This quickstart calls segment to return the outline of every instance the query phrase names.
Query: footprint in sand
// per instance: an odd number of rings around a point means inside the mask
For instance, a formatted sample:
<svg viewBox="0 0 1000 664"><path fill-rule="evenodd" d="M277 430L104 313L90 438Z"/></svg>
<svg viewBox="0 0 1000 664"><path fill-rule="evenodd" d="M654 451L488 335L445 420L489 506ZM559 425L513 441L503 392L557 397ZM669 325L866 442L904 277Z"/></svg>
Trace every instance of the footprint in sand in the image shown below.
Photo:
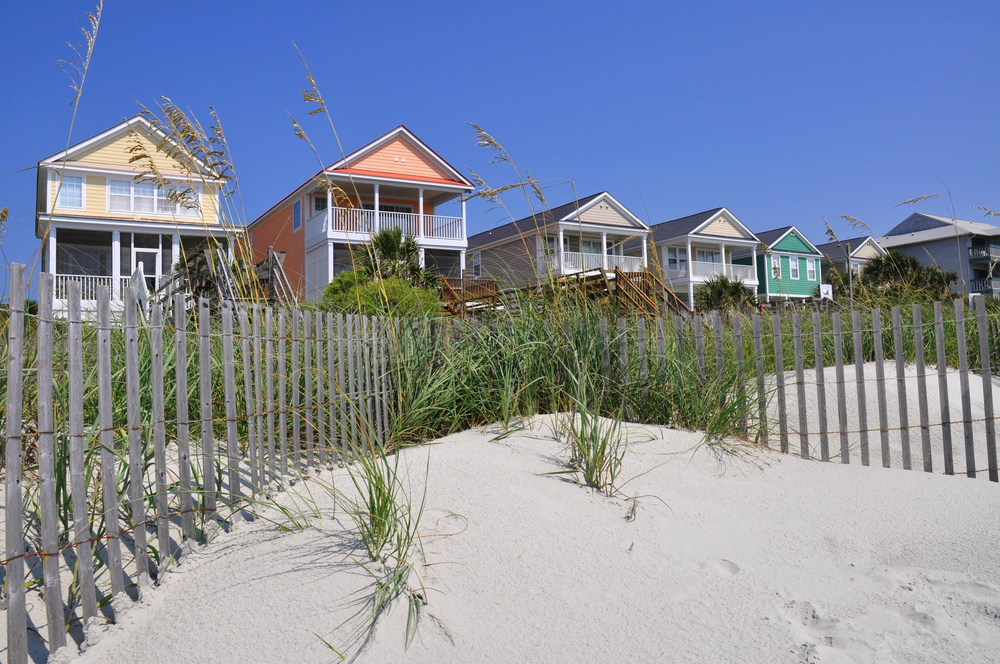
<svg viewBox="0 0 1000 664"><path fill-rule="evenodd" d="M740 569L738 565L726 559L709 561L703 564L704 568L711 570L722 576L732 576L738 573Z"/></svg>

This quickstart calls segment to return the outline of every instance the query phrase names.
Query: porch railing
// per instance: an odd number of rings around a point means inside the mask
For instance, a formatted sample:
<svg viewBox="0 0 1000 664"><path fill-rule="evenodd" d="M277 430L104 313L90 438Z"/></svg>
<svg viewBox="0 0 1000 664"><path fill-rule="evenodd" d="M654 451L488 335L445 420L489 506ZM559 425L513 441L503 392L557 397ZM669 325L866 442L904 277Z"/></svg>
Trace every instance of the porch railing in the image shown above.
<svg viewBox="0 0 1000 664"><path fill-rule="evenodd" d="M969 258L973 260L980 259L1000 259L1000 246L994 245L981 245L969 247Z"/></svg>
<svg viewBox="0 0 1000 664"><path fill-rule="evenodd" d="M64 300L68 298L68 283L77 282L81 284L81 299L85 301L92 301L97 299L98 289L110 287L113 299L122 297L124 290L129 284L129 277L119 277L116 285L114 277L109 276L76 275L56 274L54 280L55 299Z"/></svg>
<svg viewBox="0 0 1000 664"><path fill-rule="evenodd" d="M973 292L983 292L992 293L1000 289L1000 280L997 280L989 276L988 278L974 279L970 281L970 290Z"/></svg>
<svg viewBox="0 0 1000 664"><path fill-rule="evenodd" d="M462 219L459 217L452 217L436 215L424 215L424 225L425 235L437 239L452 239L459 240L463 238Z"/></svg>
<svg viewBox="0 0 1000 664"><path fill-rule="evenodd" d="M420 215L412 213L390 212L382 211L376 216L375 211L353 208L333 208L331 212L331 226L334 233L372 233L391 228L399 228L404 235L418 237ZM452 217L437 215L424 215L423 236L428 238L460 240L464 238L464 225L461 217ZM324 210L311 217L307 222L307 241L327 232L326 221L328 212Z"/></svg>
<svg viewBox="0 0 1000 664"><path fill-rule="evenodd" d="M757 278L755 270L752 265L729 264L726 266L728 274L731 278L740 280L744 282L756 282Z"/></svg>

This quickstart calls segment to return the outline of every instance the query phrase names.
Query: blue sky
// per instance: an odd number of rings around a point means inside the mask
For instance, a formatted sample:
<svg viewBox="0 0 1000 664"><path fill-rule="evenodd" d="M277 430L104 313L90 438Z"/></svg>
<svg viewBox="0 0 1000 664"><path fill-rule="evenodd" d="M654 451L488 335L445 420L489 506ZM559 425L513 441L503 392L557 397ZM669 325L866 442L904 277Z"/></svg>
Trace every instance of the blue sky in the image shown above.
<svg viewBox="0 0 1000 664"><path fill-rule="evenodd" d="M108 0L72 138L80 141L137 112L136 99L151 105L163 93L207 121L209 105L218 109L229 137L249 222L318 169L308 145L294 137L288 112L302 121L328 163L340 155L323 117L309 118L298 91L307 86L293 42L301 46L328 101L344 150L351 151L402 122L464 173L473 168L495 186L512 180L510 169L489 163L466 121L482 125L536 178L552 181L546 193L553 206L573 199L572 180L580 196L607 189L643 219L655 223L725 205L754 231L796 224L816 242L824 241L822 214L844 235L851 232L837 215L859 216L881 234L915 209L946 215L949 203L937 199L909 209L896 206L906 199L950 189L959 218L982 219L974 204L1000 210L1000 39L1000 2L648 2L325 2L177 2L147 5ZM70 83L57 66L93 1L6 3L0 49L0 203L11 211L2 246L6 261L30 262L39 247L33 231L34 173L22 170L65 146L72 112ZM502 213L470 202L469 232L476 232L506 221Z"/></svg>

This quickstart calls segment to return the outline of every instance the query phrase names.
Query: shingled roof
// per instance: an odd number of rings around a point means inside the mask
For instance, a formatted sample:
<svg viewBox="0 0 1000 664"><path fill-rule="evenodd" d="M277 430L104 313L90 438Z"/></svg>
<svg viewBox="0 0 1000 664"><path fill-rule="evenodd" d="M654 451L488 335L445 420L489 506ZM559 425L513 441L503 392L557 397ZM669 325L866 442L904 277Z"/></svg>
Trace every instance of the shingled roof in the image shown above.
<svg viewBox="0 0 1000 664"><path fill-rule="evenodd" d="M816 248L825 256L834 262L846 259L846 246L850 245L852 252L861 247L868 239L874 239L869 236L860 236L858 237L817 245Z"/></svg>
<svg viewBox="0 0 1000 664"><path fill-rule="evenodd" d="M468 238L468 250L526 234L557 222L601 195L607 194L607 192L599 192L542 212L473 235Z"/></svg>

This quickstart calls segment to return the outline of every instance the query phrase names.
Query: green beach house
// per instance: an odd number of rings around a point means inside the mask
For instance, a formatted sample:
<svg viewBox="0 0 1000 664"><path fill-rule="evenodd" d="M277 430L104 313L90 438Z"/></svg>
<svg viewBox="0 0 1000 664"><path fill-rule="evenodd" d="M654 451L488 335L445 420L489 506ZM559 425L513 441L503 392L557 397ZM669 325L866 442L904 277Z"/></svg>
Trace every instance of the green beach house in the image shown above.
<svg viewBox="0 0 1000 664"><path fill-rule="evenodd" d="M766 303L777 300L802 299L816 295L817 287L821 282L822 254L796 227L790 226L754 234L760 242L756 250L756 262L758 278L758 298ZM733 263L752 265L755 259L748 251L734 256Z"/></svg>

